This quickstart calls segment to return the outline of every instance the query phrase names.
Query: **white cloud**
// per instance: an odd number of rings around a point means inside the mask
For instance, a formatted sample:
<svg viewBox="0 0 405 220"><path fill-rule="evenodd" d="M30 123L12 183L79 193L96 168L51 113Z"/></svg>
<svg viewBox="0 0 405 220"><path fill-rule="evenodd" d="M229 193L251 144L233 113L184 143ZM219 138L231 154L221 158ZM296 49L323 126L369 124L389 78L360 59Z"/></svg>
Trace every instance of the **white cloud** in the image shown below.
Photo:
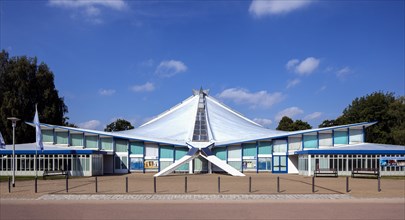
<svg viewBox="0 0 405 220"><path fill-rule="evenodd" d="M295 79L293 80L289 80L287 83L286 89L287 87L287 89L291 88L295 86L301 82L299 79Z"/></svg>
<svg viewBox="0 0 405 220"><path fill-rule="evenodd" d="M155 73L161 77L165 77L168 78L180 73L187 71L188 67L181 61L173 60L164 60L166 61L162 61L157 67Z"/></svg>
<svg viewBox="0 0 405 220"><path fill-rule="evenodd" d="M275 104L283 100L286 96L279 92L271 93L266 92L268 91L261 91L254 93L252 93L245 89L239 88L231 88L225 90L221 92L218 96L220 99L227 99L232 101L238 104L247 104L252 105L250 106L254 108L257 107L269 108L273 106Z"/></svg>
<svg viewBox="0 0 405 220"><path fill-rule="evenodd" d="M299 64L296 68L296 72L301 75L308 75L310 74L319 66L320 60L313 57L308 57Z"/></svg>
<svg viewBox="0 0 405 220"><path fill-rule="evenodd" d="M284 115L285 116L286 116L291 118L297 115L304 113L305 112L301 109L297 107L289 107L291 108L287 108L281 111L276 114L275 119L276 121L280 121Z"/></svg>
<svg viewBox="0 0 405 220"><path fill-rule="evenodd" d="M320 59L318 59L313 57L309 57L304 60L300 62L298 59L292 59L287 62L286 67L288 70L292 70L298 74L299 75L309 75L315 71L318 67L320 63Z"/></svg>
<svg viewBox="0 0 405 220"><path fill-rule="evenodd" d="M53 7L57 7L71 10L74 12L70 17L77 19L79 14L84 18L83 20L93 24L102 24L103 20L101 17L101 8L105 8L120 11L122 11L129 7L124 0L49 0L49 5Z"/></svg>
<svg viewBox="0 0 405 220"><path fill-rule="evenodd" d="M86 129L96 130L100 130L102 129L101 126L102 125L100 121L96 120L91 120L86 122L80 123L79 122L78 127Z"/></svg>
<svg viewBox="0 0 405 220"><path fill-rule="evenodd" d="M270 126L273 122L272 120L263 118L255 118L252 120L259 124L265 127L266 127Z"/></svg>
<svg viewBox="0 0 405 220"><path fill-rule="evenodd" d="M99 92L100 95L105 96L109 96L113 95L116 91L113 89L100 89Z"/></svg>
<svg viewBox="0 0 405 220"><path fill-rule="evenodd" d="M271 15L286 14L290 12L306 6L313 2L309 0L253 0L251 4L250 3L249 11L252 15L259 18L267 15Z"/></svg>
<svg viewBox="0 0 405 220"><path fill-rule="evenodd" d="M305 121L309 121L319 118L322 114L322 112L313 112L313 113L306 115L303 120Z"/></svg>
<svg viewBox="0 0 405 220"><path fill-rule="evenodd" d="M336 74L339 79L344 79L345 77L353 72L353 70L347 66L345 67L340 69L336 71Z"/></svg>
<svg viewBox="0 0 405 220"><path fill-rule="evenodd" d="M135 85L131 87L131 90L135 92L150 92L155 90L155 87L153 83L147 82L145 84L139 85Z"/></svg>
<svg viewBox="0 0 405 220"><path fill-rule="evenodd" d="M286 65L287 70L294 70L294 69L297 65L298 63L299 65L299 60L297 59L292 59L288 61Z"/></svg>

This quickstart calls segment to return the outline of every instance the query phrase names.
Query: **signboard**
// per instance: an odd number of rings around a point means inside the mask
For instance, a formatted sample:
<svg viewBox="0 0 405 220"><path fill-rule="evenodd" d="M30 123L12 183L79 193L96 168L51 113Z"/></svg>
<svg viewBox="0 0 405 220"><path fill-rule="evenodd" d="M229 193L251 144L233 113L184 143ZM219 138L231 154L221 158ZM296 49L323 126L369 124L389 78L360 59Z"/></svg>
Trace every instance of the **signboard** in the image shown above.
<svg viewBox="0 0 405 220"><path fill-rule="evenodd" d="M381 167L405 167L405 157L380 157L380 163Z"/></svg>

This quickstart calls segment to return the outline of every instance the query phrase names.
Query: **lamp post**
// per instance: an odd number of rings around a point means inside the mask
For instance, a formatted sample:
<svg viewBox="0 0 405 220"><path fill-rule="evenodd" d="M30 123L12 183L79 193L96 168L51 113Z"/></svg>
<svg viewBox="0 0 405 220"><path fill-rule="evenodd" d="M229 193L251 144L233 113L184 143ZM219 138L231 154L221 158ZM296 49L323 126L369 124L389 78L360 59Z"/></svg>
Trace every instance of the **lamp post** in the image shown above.
<svg viewBox="0 0 405 220"><path fill-rule="evenodd" d="M6 119L13 121L12 122L13 134L13 149L12 153L13 155L12 168L13 172L12 179L12 186L15 187L15 166L16 168L15 159L15 129L17 121L21 120L15 117L10 117Z"/></svg>

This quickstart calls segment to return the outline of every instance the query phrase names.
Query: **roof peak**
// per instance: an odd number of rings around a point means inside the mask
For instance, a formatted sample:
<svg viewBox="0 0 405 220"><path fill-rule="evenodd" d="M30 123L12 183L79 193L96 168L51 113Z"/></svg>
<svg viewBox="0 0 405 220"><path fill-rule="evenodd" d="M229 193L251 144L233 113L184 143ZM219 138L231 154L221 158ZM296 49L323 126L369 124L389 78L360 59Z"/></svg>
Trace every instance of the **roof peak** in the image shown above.
<svg viewBox="0 0 405 220"><path fill-rule="evenodd" d="M203 95L207 96L209 92L209 89L205 90L202 88L202 85L199 90L195 89L192 90L194 96L199 95Z"/></svg>

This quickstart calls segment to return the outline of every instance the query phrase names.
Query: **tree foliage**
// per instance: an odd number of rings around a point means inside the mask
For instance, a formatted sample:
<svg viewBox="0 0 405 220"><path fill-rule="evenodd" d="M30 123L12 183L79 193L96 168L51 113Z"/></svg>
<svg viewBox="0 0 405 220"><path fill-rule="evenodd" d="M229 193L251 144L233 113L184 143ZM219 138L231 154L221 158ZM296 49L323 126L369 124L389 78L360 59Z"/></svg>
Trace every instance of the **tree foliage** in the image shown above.
<svg viewBox="0 0 405 220"><path fill-rule="evenodd" d="M134 128L130 122L123 119L118 119L114 122L113 122L106 126L107 127L103 130L106 131L111 132L120 131L129 130Z"/></svg>
<svg viewBox="0 0 405 220"><path fill-rule="evenodd" d="M347 124L363 122L370 122L377 121L378 123L367 128L366 133L366 138L367 142L377 143L405 145L405 97L403 96L395 98L394 93L386 93L379 91L359 98L355 98L350 105L343 110L343 114L335 120L325 120L319 127L333 126Z"/></svg>
<svg viewBox="0 0 405 220"><path fill-rule="evenodd" d="M298 120L294 121L290 118L286 116L284 116L280 121L278 127L276 128L277 130L288 131L294 131L301 130L310 129L312 128L308 123L301 120Z"/></svg>
<svg viewBox="0 0 405 220"><path fill-rule="evenodd" d="M12 143L12 135L11 122L6 118L11 117L17 117L21 120L16 127L16 143L35 142L35 129L24 123L25 121L32 122L35 114L35 104L38 104L38 112L41 123L46 123L58 125L65 125L66 121L65 115L68 111L63 98L59 96L54 84L54 75L45 63L41 63L37 66L37 57L32 58L24 56L10 58L8 52L3 50L0 54L0 130L5 138L6 143Z"/></svg>

